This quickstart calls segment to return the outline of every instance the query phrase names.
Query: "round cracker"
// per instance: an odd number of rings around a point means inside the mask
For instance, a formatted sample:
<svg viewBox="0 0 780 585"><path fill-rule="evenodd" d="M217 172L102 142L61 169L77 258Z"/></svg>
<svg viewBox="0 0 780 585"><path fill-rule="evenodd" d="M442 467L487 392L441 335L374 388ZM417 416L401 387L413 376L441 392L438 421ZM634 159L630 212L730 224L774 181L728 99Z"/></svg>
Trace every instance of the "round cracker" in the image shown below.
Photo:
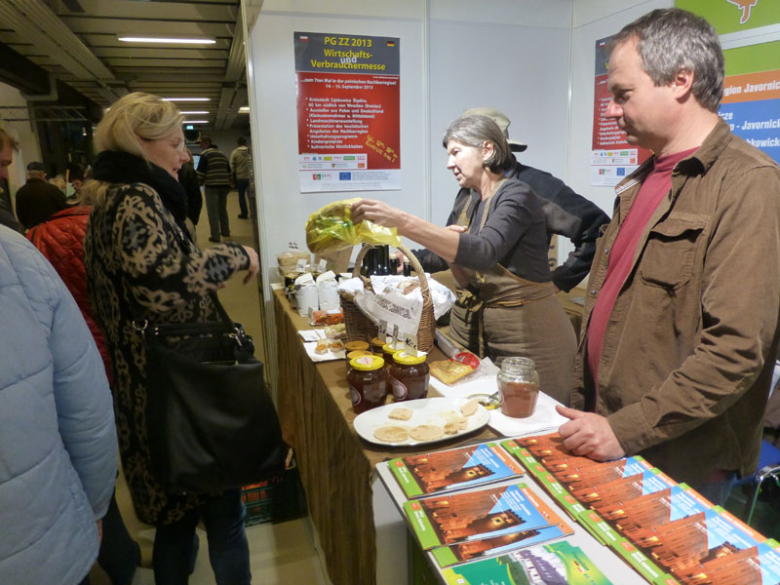
<svg viewBox="0 0 780 585"><path fill-rule="evenodd" d="M458 433L459 429L458 423L456 422L449 422L445 424L444 429L445 434L452 435L454 435Z"/></svg>
<svg viewBox="0 0 780 585"><path fill-rule="evenodd" d="M374 430L373 435L375 438L383 442L390 443L400 443L406 441L409 437L409 433L405 428L397 426L383 426Z"/></svg>
<svg viewBox="0 0 780 585"><path fill-rule="evenodd" d="M462 405L460 408L461 413L466 417L471 416L477 411L478 403L476 400L470 400Z"/></svg>
<svg viewBox="0 0 780 585"><path fill-rule="evenodd" d="M443 427L436 425L429 425L420 425L411 429L408 434L414 439L418 441L432 441L441 438L445 432Z"/></svg>
<svg viewBox="0 0 780 585"><path fill-rule="evenodd" d="M388 416L391 419L404 420L404 421L408 420L413 416L413 412L411 409L403 407L399 407L393 409Z"/></svg>

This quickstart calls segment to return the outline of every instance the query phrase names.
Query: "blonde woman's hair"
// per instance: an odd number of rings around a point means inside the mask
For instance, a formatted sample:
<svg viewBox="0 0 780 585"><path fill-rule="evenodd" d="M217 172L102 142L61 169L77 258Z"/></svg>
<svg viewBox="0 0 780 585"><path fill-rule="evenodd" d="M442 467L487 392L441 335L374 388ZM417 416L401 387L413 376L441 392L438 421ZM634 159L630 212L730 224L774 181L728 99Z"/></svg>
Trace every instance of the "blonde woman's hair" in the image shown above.
<svg viewBox="0 0 780 585"><path fill-rule="evenodd" d="M142 146L143 142L161 139L171 135L183 125L183 116L175 105L156 96L141 92L135 92L125 96L114 102L106 112L98 125L94 135L95 149L97 153L107 150L125 152L142 158L148 161ZM109 184L91 179L82 187L81 201L94 205L103 203Z"/></svg>

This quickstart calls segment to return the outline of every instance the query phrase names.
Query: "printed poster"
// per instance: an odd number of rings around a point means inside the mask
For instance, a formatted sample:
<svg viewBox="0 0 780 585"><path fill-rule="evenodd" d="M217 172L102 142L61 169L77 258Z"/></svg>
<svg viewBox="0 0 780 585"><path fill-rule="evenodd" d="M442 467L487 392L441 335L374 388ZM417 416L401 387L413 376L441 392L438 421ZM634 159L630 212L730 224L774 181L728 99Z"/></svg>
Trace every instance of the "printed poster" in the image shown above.
<svg viewBox="0 0 780 585"><path fill-rule="evenodd" d="M294 32L298 129L298 168L301 192L400 190L401 155L400 150L400 39L393 37L362 36L335 34Z"/></svg>
<svg viewBox="0 0 780 585"><path fill-rule="evenodd" d="M608 89L607 59L605 49L611 37L596 40L595 53L595 84L592 156L590 163L590 184L597 186L614 186L626 177L651 155L651 151L627 144L625 133L619 127L616 121L605 117L607 107L611 99L611 95Z"/></svg>

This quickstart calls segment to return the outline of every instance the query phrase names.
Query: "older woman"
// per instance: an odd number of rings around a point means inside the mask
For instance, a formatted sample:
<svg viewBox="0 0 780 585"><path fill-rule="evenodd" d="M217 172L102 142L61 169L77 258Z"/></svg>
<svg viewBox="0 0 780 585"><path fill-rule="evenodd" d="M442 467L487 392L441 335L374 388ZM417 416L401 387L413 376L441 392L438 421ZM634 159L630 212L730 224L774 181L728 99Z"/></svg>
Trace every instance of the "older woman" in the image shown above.
<svg viewBox="0 0 780 585"><path fill-rule="evenodd" d="M187 583L193 556L195 527L202 518L208 535L210 559L218 584L247 584L251 582L248 547L243 524L244 510L239 489L217 494L167 494L150 469L145 410L147 392L143 336L132 324L142 318L152 325L162 323L189 323L219 320L216 311L216 290L237 271L248 270L245 283L257 273L259 266L256 251L238 244L223 243L202 253L190 239L186 227L187 208L186 195L176 176L183 163L188 160L182 128L182 115L174 105L150 94L132 93L113 103L96 129L95 142L99 154L94 163L94 180L83 186L85 198L93 205L85 240L85 257L90 295L106 337L113 368L116 418L124 473L139 520L156 526L153 561L156 584Z"/></svg>
<svg viewBox="0 0 780 585"><path fill-rule="evenodd" d="M473 352L485 354L499 362L508 355L533 358L540 376L542 391L568 405L576 341L574 331L555 297L548 264L546 227L540 201L527 184L505 175L513 163L509 146L502 132L493 120L484 116L467 116L456 119L446 131L443 142L448 154L447 168L452 171L460 187L447 229L440 227L378 201L362 200L352 206L354 222L368 219L384 226L397 227L400 234L424 246L449 264L457 281L465 290L451 316L451 334L456 341Z"/></svg>

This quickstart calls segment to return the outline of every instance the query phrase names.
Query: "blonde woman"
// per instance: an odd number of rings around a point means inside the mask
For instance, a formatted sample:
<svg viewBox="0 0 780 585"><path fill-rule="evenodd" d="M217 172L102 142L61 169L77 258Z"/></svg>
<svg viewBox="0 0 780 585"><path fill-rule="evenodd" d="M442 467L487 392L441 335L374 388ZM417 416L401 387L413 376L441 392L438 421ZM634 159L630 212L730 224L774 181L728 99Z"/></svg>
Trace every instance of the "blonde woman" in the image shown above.
<svg viewBox="0 0 780 585"><path fill-rule="evenodd" d="M116 416L123 469L139 520L157 526L153 557L156 584L186 584L196 550L195 527L203 519L208 535L210 557L217 584L246 584L251 582L247 541L243 523L244 511L239 490L229 490L221 494L193 494L177 495L166 493L151 472L144 407L147 393L143 336L132 325L140 316L151 324L215 321L216 290L236 272L247 271L246 284L260 269L254 249L227 242L201 252L191 240L186 229L187 206L185 192L178 180L178 171L188 159L182 127L182 115L174 105L150 94L132 93L114 103L96 129L95 142L98 153L94 166L94 178L83 186L85 199L93 205L85 241L85 257L91 297L97 318L105 332L113 369Z"/></svg>

